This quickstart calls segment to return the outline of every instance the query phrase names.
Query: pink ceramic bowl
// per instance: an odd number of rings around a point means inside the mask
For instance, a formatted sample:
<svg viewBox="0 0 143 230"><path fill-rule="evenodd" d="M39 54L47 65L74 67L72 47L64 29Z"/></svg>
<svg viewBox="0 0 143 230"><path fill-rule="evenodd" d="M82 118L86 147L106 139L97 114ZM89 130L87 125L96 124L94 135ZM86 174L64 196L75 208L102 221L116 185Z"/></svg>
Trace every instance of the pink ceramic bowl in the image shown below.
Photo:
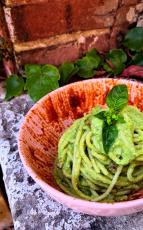
<svg viewBox="0 0 143 230"><path fill-rule="evenodd" d="M66 128L76 119L83 116L83 114L91 110L91 108L99 104L103 105L105 102L105 98L108 92L114 85L122 83L128 85L129 97L129 103L135 105L143 111L143 84L136 82L126 80L114 79L93 79L70 84L56 90L44 97L33 106L26 116L20 131L18 144L21 159L26 169L31 176L41 187L45 191L53 198L59 202L79 212L86 213L91 215L108 216L115 216L133 213L143 210L143 199L137 199L132 201L120 202L112 204L86 201L64 194L56 184L53 175L53 167L55 158L57 154L57 147L59 139Z"/></svg>

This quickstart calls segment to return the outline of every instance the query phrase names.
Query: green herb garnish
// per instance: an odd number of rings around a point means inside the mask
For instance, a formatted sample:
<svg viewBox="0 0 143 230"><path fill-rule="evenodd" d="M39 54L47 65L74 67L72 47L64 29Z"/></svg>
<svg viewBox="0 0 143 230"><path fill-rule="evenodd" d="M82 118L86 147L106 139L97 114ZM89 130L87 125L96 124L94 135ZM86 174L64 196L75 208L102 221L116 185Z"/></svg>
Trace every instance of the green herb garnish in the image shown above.
<svg viewBox="0 0 143 230"><path fill-rule="evenodd" d="M109 110L105 111L102 111L95 115L98 117L98 118L103 120L104 121L102 133L103 145L105 152L108 153L111 147L115 141L118 135L118 130L116 124L119 123L123 123L124 121L124 120L123 116L118 113L127 105L128 101L128 93L127 86L125 85L118 85L114 87L113 87L106 97L106 103L108 106Z"/></svg>

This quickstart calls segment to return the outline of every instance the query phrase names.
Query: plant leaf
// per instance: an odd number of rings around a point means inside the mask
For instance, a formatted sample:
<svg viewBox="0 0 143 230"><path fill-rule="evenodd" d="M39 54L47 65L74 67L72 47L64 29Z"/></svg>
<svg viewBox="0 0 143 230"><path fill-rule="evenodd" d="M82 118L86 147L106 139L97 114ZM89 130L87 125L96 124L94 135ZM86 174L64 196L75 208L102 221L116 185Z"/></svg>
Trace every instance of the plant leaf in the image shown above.
<svg viewBox="0 0 143 230"><path fill-rule="evenodd" d="M52 65L46 64L47 65L43 65L41 68L42 73L44 76L53 77L58 80L60 80L60 74L58 68Z"/></svg>
<svg viewBox="0 0 143 230"><path fill-rule="evenodd" d="M99 56L96 49L94 48L92 49L86 53L86 56L90 57L88 56L92 57L97 58L95 57Z"/></svg>
<svg viewBox="0 0 143 230"><path fill-rule="evenodd" d="M107 57L112 60L113 57L113 59L117 57L118 58L119 58L122 63L125 63L127 60L127 56L125 52L121 49L111 49L108 54Z"/></svg>
<svg viewBox="0 0 143 230"><path fill-rule="evenodd" d="M28 92L30 96L35 102L44 96L48 93L58 88L59 86L59 84L56 78L54 77L50 78L46 76L42 76L44 77L34 78L34 83L29 89L28 87Z"/></svg>
<svg viewBox="0 0 143 230"><path fill-rule="evenodd" d="M40 66L40 71L38 68L38 75L33 72L36 70L30 70L30 72L26 80L26 84L28 91L29 94L31 98L35 101L39 100L40 98L44 96L48 93L58 88L59 87L59 83L58 81L60 77L60 76L59 72L57 68L51 65L42 65L44 66Z"/></svg>
<svg viewBox="0 0 143 230"><path fill-rule="evenodd" d="M59 79L61 79L61 83L64 84L66 84L70 79L70 78L78 72L78 67L76 66L74 66L74 64L70 62L66 62L60 66L59 69L60 74L61 78Z"/></svg>
<svg viewBox="0 0 143 230"><path fill-rule="evenodd" d="M76 65L77 65L79 69L78 74L79 76L85 78L89 78L94 76L96 72L96 70L99 66L101 61L101 59L99 55L96 55L96 57L91 54L92 53L87 53L87 55L81 59L77 60Z"/></svg>
<svg viewBox="0 0 143 230"><path fill-rule="evenodd" d="M108 125L104 124L102 132L102 137L104 150L107 154L114 143L118 135L118 130L116 125Z"/></svg>
<svg viewBox="0 0 143 230"><path fill-rule="evenodd" d="M35 80L35 78L39 78L37 77L41 76L41 65L37 64L26 64L25 67L25 73L27 80L26 78L26 83L24 88L26 89L24 90L28 90L28 88L29 88L34 84Z"/></svg>
<svg viewBox="0 0 143 230"><path fill-rule="evenodd" d="M124 46L133 51L139 51L143 49L143 28L141 27L136 27L132 29L128 31L128 32L125 37L123 42Z"/></svg>
<svg viewBox="0 0 143 230"><path fill-rule="evenodd" d="M143 66L143 54L141 51L140 53L136 53L135 56L134 56L129 64L132 65L134 65Z"/></svg>
<svg viewBox="0 0 143 230"><path fill-rule="evenodd" d="M116 75L121 73L125 67L125 64L124 64L127 60L127 56L125 52L121 49L112 49L112 51L111 49L107 55L107 60L108 60L112 63L113 67L114 68L111 68L114 74ZM108 69L107 66L104 66L104 68L105 68L109 71L110 71L109 67Z"/></svg>
<svg viewBox="0 0 143 230"><path fill-rule="evenodd" d="M6 94L5 98L6 100L10 100L12 97L20 95L22 93L24 86L24 82L23 78L21 78L16 75L10 75L9 78L6 79Z"/></svg>
<svg viewBox="0 0 143 230"><path fill-rule="evenodd" d="M98 64L97 68L102 64L104 60L103 59L101 55L99 54L95 48L92 49L86 53L87 58L88 57L92 57L96 59L96 61Z"/></svg>
<svg viewBox="0 0 143 230"><path fill-rule="evenodd" d="M107 111L102 111L98 113L95 115L95 116L100 119L104 121L106 121L107 117Z"/></svg>
<svg viewBox="0 0 143 230"><path fill-rule="evenodd" d="M114 86L109 93L106 98L106 102L108 106L111 110L118 111L122 110L127 104L128 102L128 93L127 86L125 85L116 85L118 86Z"/></svg>
<svg viewBox="0 0 143 230"><path fill-rule="evenodd" d="M30 76L36 76L34 75L39 76L41 73L41 65L37 64L26 64L25 67L25 73L27 78Z"/></svg>

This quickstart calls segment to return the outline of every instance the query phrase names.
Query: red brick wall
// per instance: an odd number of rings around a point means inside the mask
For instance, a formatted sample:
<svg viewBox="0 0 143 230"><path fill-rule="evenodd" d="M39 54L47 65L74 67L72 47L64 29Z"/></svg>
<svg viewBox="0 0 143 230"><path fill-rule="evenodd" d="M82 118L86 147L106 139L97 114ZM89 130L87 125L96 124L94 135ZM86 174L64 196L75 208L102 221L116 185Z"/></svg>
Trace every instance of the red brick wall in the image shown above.
<svg viewBox="0 0 143 230"><path fill-rule="evenodd" d="M3 8L5 13L5 16L10 35L14 48L16 61L18 65L22 65L26 63L52 63L57 65L68 60L73 60L82 55L86 51L93 47L94 47L103 52L107 51L109 48L117 46L118 39L122 34L126 32L129 25L137 21L139 15L142 11L143 5L142 1L136 0L61 0L5 0ZM140 3L140 7L136 6Z"/></svg>

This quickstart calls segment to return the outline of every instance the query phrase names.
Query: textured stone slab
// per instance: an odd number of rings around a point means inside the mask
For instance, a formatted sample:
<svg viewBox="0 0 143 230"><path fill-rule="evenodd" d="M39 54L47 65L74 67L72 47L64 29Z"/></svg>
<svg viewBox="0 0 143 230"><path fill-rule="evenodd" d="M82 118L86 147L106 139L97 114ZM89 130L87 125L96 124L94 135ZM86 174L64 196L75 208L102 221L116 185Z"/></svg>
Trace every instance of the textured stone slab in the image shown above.
<svg viewBox="0 0 143 230"><path fill-rule="evenodd" d="M122 230L120 229L129 230L143 230L143 213L140 213L128 216L116 217L95 217L77 213L63 206L50 198L47 194L42 191L38 185L32 179L27 173L22 164L19 155L17 147L17 140L19 128L22 122L25 115L32 105L31 101L28 97L24 95L8 103L1 103L0 108L1 108L0 115L0 161L4 175L4 179L12 213L14 221L15 230L84 230Z"/></svg>

